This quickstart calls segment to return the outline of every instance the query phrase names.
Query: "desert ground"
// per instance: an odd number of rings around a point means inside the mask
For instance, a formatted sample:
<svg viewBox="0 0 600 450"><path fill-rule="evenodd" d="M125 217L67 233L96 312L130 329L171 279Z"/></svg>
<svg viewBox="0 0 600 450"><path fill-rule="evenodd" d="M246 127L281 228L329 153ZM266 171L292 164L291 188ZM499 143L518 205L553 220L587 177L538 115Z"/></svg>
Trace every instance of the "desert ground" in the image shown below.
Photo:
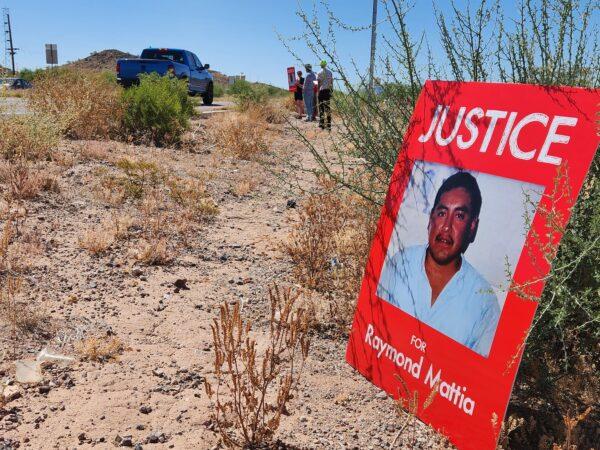
<svg viewBox="0 0 600 450"><path fill-rule="evenodd" d="M251 320L259 348L268 331L268 289L275 284L299 288L291 274L292 264L282 247L294 225L306 195L298 186L309 189L316 181L310 173L299 173L297 183L288 183L280 175L284 159L311 166L310 156L288 123L268 126L269 147L261 161L243 161L198 138L179 148L156 148L109 141L62 141L56 158L45 168L56 183L33 198L14 205L25 273L19 301L26 303L23 332L0 324L0 379L10 388L11 396L0 412L0 449L34 449L111 448L124 445L139 448L222 449L203 382L214 377L213 339L210 327L224 302L240 305L244 319ZM315 331L302 379L276 435L281 448L332 449L388 449L408 416L398 414L393 400L374 387L345 362L345 339ZM190 224L158 207L145 214L129 200L116 201L101 180L116 170L115 162L123 158L148 161L181 180L202 179L219 212L213 218ZM47 364L42 371L43 380L33 385L15 381L15 359L33 359L43 349L74 358L72 364ZM152 264L140 257L147 220L157 227L185 228L163 248L161 264ZM450 445L424 425L410 420L395 448L446 448ZM201 136L217 118L223 114L203 114L192 122L192 133ZM103 243L102 226L124 223L125 231ZM293 123L318 142L325 132L292 118ZM94 357L94 344L116 347L108 357Z"/></svg>

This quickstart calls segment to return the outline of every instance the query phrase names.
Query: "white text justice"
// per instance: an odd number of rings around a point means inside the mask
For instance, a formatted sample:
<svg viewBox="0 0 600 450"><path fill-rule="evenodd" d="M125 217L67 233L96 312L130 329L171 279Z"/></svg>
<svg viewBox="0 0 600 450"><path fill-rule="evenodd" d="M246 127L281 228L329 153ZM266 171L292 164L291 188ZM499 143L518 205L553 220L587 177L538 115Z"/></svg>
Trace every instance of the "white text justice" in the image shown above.
<svg viewBox="0 0 600 450"><path fill-rule="evenodd" d="M421 142L428 142L433 136L437 145L446 146L456 139L456 144L460 150L465 150L470 148L478 141L479 129L472 119L476 118L479 120L485 117L489 119L489 124L479 144L479 152L486 153L497 126L501 135L495 154L499 156L503 154L508 144L509 151L516 159L529 160L536 158L538 162L555 165L560 165L562 158L555 153L551 154L553 144L568 144L571 136L557 132L559 127L574 127L577 123L577 118L558 115L551 117L543 113L537 112L518 117L518 113L491 109L485 111L477 106L468 111L464 106L459 108L454 124L450 124L451 130L447 136L442 136L444 125L449 116L450 107L438 104L427 132L417 139ZM520 133L529 125L534 123L541 124L547 130L545 139L539 148L521 148L518 142ZM459 134L459 129L463 119L466 132Z"/></svg>

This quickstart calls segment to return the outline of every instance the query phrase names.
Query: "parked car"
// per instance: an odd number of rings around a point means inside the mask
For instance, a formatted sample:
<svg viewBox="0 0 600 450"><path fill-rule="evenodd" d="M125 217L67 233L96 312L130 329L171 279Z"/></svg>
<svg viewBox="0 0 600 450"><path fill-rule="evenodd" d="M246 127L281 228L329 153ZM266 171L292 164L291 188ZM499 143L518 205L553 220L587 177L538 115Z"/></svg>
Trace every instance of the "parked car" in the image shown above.
<svg viewBox="0 0 600 450"><path fill-rule="evenodd" d="M163 48L148 48L143 50L139 58L126 58L118 60L116 68L118 82L126 87L139 83L139 75L143 73L151 73L155 72L161 75L170 74L188 82L188 93L193 96L198 94L202 96L204 105L210 105L213 101L213 77L208 70L210 66L206 64L203 65L195 54L187 50Z"/></svg>
<svg viewBox="0 0 600 450"><path fill-rule="evenodd" d="M29 89L32 87L31 83L21 78L0 78L0 87L4 89L12 90L25 89Z"/></svg>

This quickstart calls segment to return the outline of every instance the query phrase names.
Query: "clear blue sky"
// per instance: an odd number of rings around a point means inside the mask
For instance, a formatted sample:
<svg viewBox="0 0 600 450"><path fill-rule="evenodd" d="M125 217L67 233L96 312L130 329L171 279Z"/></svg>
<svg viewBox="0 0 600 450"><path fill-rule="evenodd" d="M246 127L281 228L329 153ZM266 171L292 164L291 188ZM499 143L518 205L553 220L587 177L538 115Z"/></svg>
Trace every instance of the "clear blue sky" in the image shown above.
<svg viewBox="0 0 600 450"><path fill-rule="evenodd" d="M10 8L14 45L20 49L16 57L17 68L45 67L44 43L57 43L60 64L87 56L93 51L113 48L137 54L147 46L186 48L196 52L203 63L210 63L212 68L230 75L244 72L249 80L267 82L281 86L286 84L285 70L287 66L297 64L278 39L276 31L288 36L302 32L302 23L296 15L297 2L293 0L174 0L170 1L148 0L142 2L131 0L84 1L80 0L0 0L0 6ZM369 25L371 18L372 0L333 0L330 5L346 21L354 25ZM351 56L364 68L368 62L370 39L369 31L345 33L338 47L344 51L346 58ZM427 8L415 8L413 16L419 21L429 19L427 23L434 24L429 1L421 1ZM317 62L308 50L302 52L302 46L296 46L307 61ZM310 10L313 1L301 1L302 5ZM4 63L3 46L0 63Z"/></svg>
<svg viewBox="0 0 600 450"><path fill-rule="evenodd" d="M203 63L210 63L212 68L230 75L244 73L249 80L266 82L280 86L286 86L285 67L298 64L278 39L277 34L294 35L303 31L302 23L295 13L298 4L297 0L174 0L170 1L146 0L142 2L131 0L106 0L102 1L74 0L0 0L0 6L10 8L14 45L20 49L16 57L17 69L45 67L44 43L57 43L60 64L87 56L92 52L112 48L137 54L147 46L184 48L195 51ZM369 57L370 32L366 30L354 33L343 33L337 43L341 59L349 61L353 57L361 71L366 69ZM344 21L356 26L370 25L373 0L330 0L331 7ZM409 17L415 33L426 29L434 52L440 52L431 0L416 0ZM300 45L296 45L302 59L307 62L317 63L318 59ZM312 7L313 0L300 0L300 4L309 11ZM448 9L448 1L436 2L442 10ZM0 63L4 64L3 43L0 48ZM383 19L383 8L380 1L380 19ZM382 32L386 24L381 24Z"/></svg>

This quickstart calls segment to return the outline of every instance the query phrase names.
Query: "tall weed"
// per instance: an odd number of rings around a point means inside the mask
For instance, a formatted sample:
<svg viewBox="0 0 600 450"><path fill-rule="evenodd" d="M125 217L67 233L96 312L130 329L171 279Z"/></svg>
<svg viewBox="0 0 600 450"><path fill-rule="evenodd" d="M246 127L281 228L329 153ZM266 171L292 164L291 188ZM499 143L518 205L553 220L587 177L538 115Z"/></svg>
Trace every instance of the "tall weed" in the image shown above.
<svg viewBox="0 0 600 450"><path fill-rule="evenodd" d="M215 357L214 365L215 381L205 383L207 393L214 403L213 420L216 424L224 442L228 447L255 448L270 443L279 426L282 415L286 413L293 391L297 388L309 350L310 342L308 334L308 316L306 311L295 306L300 295L288 289L281 289L276 286L269 290L270 310L268 335L264 351L260 355L253 335L251 322L242 319L239 303L235 304L232 310L226 302L220 307L220 316L212 326Z"/></svg>
<svg viewBox="0 0 600 450"><path fill-rule="evenodd" d="M54 122L58 125L65 136L74 139L100 139L107 138L117 135L120 128L123 111L121 96L122 88L102 74L90 71L80 71L69 69L48 70L37 78L29 98L29 105L35 113L51 117Z"/></svg>

